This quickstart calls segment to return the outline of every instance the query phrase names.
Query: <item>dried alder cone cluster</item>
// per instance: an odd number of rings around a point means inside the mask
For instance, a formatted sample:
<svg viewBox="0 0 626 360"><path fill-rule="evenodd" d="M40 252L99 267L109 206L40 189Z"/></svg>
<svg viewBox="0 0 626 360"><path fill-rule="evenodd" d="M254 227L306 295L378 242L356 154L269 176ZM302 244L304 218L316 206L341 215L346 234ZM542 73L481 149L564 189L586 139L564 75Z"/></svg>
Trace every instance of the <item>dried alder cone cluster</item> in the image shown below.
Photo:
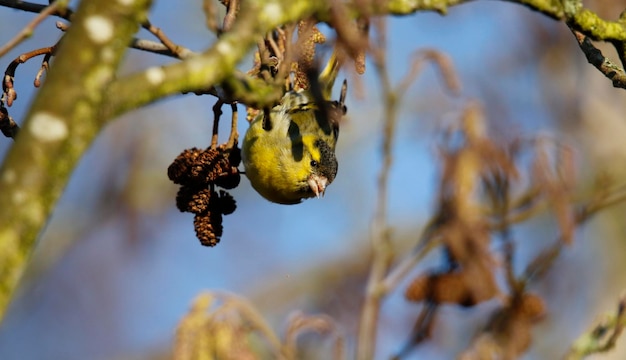
<svg viewBox="0 0 626 360"><path fill-rule="evenodd" d="M236 208L236 203L232 196L224 190L215 191L215 186L230 190L240 183L240 175L237 167L241 160L240 150L234 145L231 149L223 145L215 148L211 147L204 150L194 148L184 150L173 162L168 168L168 177L175 183L181 185L176 198L177 208L182 212L190 212L195 214L194 223L195 233L203 246L214 246L219 242L223 231L222 224L222 215L232 214Z"/></svg>

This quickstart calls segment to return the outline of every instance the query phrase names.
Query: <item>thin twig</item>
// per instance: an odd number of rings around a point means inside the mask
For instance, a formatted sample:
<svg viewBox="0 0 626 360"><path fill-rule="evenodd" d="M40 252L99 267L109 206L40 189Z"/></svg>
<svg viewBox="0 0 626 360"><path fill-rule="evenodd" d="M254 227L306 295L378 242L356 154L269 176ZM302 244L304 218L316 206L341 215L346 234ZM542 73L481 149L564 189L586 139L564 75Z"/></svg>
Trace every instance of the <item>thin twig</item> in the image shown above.
<svg viewBox="0 0 626 360"><path fill-rule="evenodd" d="M373 252L373 256L366 287L365 299L361 314L357 344L357 359L361 360L372 359L375 351L376 334L382 296L379 292L379 285L386 275L391 259L391 247L387 225L387 215L388 183L393 157L392 151L397 118L396 95L392 89L386 65L385 50L386 46L384 20L380 19L376 22L379 26L377 47L373 56L375 65L381 85L384 102L384 116L382 154L383 158L378 177L376 211L370 230L370 239Z"/></svg>
<svg viewBox="0 0 626 360"><path fill-rule="evenodd" d="M274 54L277 56L281 55L283 52L280 48L273 36L272 34L268 34L267 38L266 36L266 41L270 46L270 47L272 50L273 54Z"/></svg>
<svg viewBox="0 0 626 360"><path fill-rule="evenodd" d="M448 56L434 49L423 49L414 53L411 67L409 73L405 76L403 81L398 86L398 93L404 94L420 73L423 62L429 61L433 63L439 71L442 76L443 83L448 91L455 96L460 94L461 88L460 82L452 65L452 63Z"/></svg>
<svg viewBox="0 0 626 360"><path fill-rule="evenodd" d="M319 315L308 315L298 312L291 315L288 322L289 326L285 334L285 337L282 354L288 359L296 359L297 351L297 340L300 335L310 331L324 335L329 334L334 340L334 354L333 358L338 360L345 358L345 341L344 336L334 320L329 316L323 314Z"/></svg>
<svg viewBox="0 0 626 360"><path fill-rule="evenodd" d="M361 17L355 21L345 21L350 18L350 11L347 5L340 2L332 2L329 10L332 25L336 32L338 45L340 45L350 58L356 60L359 56L363 56L368 49L369 45L369 14L367 14L367 6L360 6Z"/></svg>
<svg viewBox="0 0 626 360"><path fill-rule="evenodd" d="M176 44L170 39L165 34L161 29L151 24L149 20L146 20L142 25L143 28L147 30L160 40L159 41L173 54L180 59L184 59L194 54L193 52L186 48L182 46Z"/></svg>
<svg viewBox="0 0 626 360"><path fill-rule="evenodd" d="M236 16L239 7L238 0L230 0L227 5L227 11L225 17L224 16L221 32L225 32L230 30L236 18Z"/></svg>
<svg viewBox="0 0 626 360"><path fill-rule="evenodd" d="M518 281L515 275L514 266L515 244L511 234L512 230L508 221L508 216L511 204L510 197L510 182L507 174L496 170L490 178L491 181L484 181L491 191L492 205L496 211L498 223L498 229L503 246L504 256L504 263L505 277L511 293L515 296L523 292L522 282Z"/></svg>
<svg viewBox="0 0 626 360"><path fill-rule="evenodd" d="M581 49L585 55L588 62L594 66L603 74L612 81L614 87L622 88L626 88L626 73L623 68L617 65L603 55L601 51L595 47L591 41L587 36L580 32L572 29L572 31Z"/></svg>
<svg viewBox="0 0 626 360"><path fill-rule="evenodd" d="M7 106L12 106L13 102L17 97L17 93L14 88L14 78L17 67L21 64L24 63L32 58L37 56L44 55L53 54L55 50L57 45L55 44L54 46L32 50L17 57L10 63L5 71L4 78L2 84L3 91L4 95L3 100L6 102Z"/></svg>
<svg viewBox="0 0 626 360"><path fill-rule="evenodd" d="M284 50L282 58L279 63L277 71L275 77L275 79L278 84L286 84L287 79L291 70L294 57L294 52L293 35L295 28L295 24L289 24L284 27L283 32L280 32L282 39L284 43Z"/></svg>
<svg viewBox="0 0 626 360"><path fill-rule="evenodd" d="M32 13L40 13L45 10L49 6L45 5L23 1L9 0L0 0L0 6L3 7L13 8L14 9ZM64 19L69 21L73 15L73 11L65 7L67 5L67 1L63 1L64 5L51 15L57 16ZM54 3L60 2L59 0Z"/></svg>
<svg viewBox="0 0 626 360"><path fill-rule="evenodd" d="M224 103L221 99L218 99L218 100L215 104L212 109L214 114L212 134L211 147L213 149L217 148L218 143L218 139L219 121L222 114L222 109L221 109Z"/></svg>
<svg viewBox="0 0 626 360"><path fill-rule="evenodd" d="M53 54L52 51L51 53L45 54L40 68L36 75L34 82L34 86L36 87L40 87L41 83L41 78L43 74L48 72L49 68L49 62Z"/></svg>
<svg viewBox="0 0 626 360"><path fill-rule="evenodd" d="M381 283L378 291L383 295L385 295L394 290L400 283L415 267L422 259L441 243L440 241L440 237L433 237L424 235L422 240L419 242L423 246L419 246L393 268Z"/></svg>
<svg viewBox="0 0 626 360"><path fill-rule="evenodd" d="M594 353L604 353L614 348L617 341L626 326L626 294L622 294L618 302L615 314L611 314L601 321L592 329L588 332L580 336L571 347L565 358L566 360L582 359Z"/></svg>
<svg viewBox="0 0 626 360"><path fill-rule="evenodd" d="M44 8L41 12L14 37L8 42L0 48L0 57L4 56L8 52L24 40L32 35L36 27L46 18L50 15L55 14L62 5L57 1Z"/></svg>
<svg viewBox="0 0 626 360"><path fill-rule="evenodd" d="M270 64L270 57L271 55L266 43L266 39L259 39L257 42L258 53L259 57L259 72L260 76L264 81L269 82L272 80L270 69L271 65Z"/></svg>
<svg viewBox="0 0 626 360"><path fill-rule="evenodd" d="M219 27L217 23L217 11L215 2L212 0L203 0L203 10L205 14L205 23L208 29L215 34L219 34Z"/></svg>
<svg viewBox="0 0 626 360"><path fill-rule="evenodd" d="M616 187L607 193L602 193L599 197L593 198L586 203L577 206L574 218L574 226L579 226L592 218L592 216L609 207L621 203L626 202L626 186L622 185ZM520 280L525 283L540 277L549 270L562 251L564 244L562 236L559 236L553 244L538 255L528 264Z"/></svg>
<svg viewBox="0 0 626 360"><path fill-rule="evenodd" d="M133 38L130 43L130 47L134 49L156 54L168 56L173 58L180 59L180 54L173 53L169 48L162 43L144 39ZM196 53L188 49L184 49L184 56L188 57Z"/></svg>
<svg viewBox="0 0 626 360"><path fill-rule="evenodd" d="M392 360L400 360L410 353L411 350L415 348L418 344L427 339L430 335L433 324L438 307L438 305L431 302L426 302L416 321L409 338L397 354L392 357Z"/></svg>
<svg viewBox="0 0 626 360"><path fill-rule="evenodd" d="M234 146L238 139L239 134L238 133L238 111L236 102L231 104L232 117L231 124L231 128L229 138L227 145L227 148L231 148Z"/></svg>
<svg viewBox="0 0 626 360"><path fill-rule="evenodd" d="M129 47L139 50L151 53L172 57L178 59L180 59L181 54L177 54L173 52L166 46L161 42L157 42L149 40L137 38L133 38L130 43ZM56 27L60 30L66 32L70 27L70 25L62 22L57 20ZM196 53L189 49L179 46L179 48L185 57L189 57L196 54Z"/></svg>
<svg viewBox="0 0 626 360"><path fill-rule="evenodd" d="M602 210L622 202L626 201L626 183L613 188L603 196L597 199L592 199L587 203L579 207L575 219L578 222L582 222L593 216L593 215Z"/></svg>

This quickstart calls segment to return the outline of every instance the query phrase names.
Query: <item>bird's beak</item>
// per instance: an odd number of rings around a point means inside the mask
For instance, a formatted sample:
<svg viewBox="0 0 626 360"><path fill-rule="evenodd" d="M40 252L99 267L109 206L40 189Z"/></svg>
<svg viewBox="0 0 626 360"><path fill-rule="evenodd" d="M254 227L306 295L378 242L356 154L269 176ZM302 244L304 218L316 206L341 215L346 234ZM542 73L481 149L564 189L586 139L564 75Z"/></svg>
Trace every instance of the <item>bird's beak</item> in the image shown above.
<svg viewBox="0 0 626 360"><path fill-rule="evenodd" d="M312 174L309 178L308 183L310 187L316 196L318 199L319 197L324 195L326 186L327 186L328 182L327 178L323 176L313 175Z"/></svg>

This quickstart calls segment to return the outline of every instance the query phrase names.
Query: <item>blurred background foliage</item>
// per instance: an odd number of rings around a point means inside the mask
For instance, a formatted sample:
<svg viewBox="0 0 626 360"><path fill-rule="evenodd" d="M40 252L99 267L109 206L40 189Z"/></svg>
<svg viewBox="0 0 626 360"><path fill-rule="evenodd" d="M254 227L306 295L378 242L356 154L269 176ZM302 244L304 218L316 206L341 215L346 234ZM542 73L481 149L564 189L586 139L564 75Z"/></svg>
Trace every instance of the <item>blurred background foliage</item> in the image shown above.
<svg viewBox="0 0 626 360"><path fill-rule="evenodd" d="M340 164L339 175L322 200L310 200L296 206L273 205L254 193L246 179L232 193L239 204L236 212L224 219L224 236L216 248L201 247L194 235L191 216L175 209L176 186L167 179L166 167L182 149L210 144L213 98L190 95L178 96L122 116L107 127L83 158L41 238L24 281L0 329L0 359L169 359L177 324L189 309L192 299L205 289L225 289L247 298L280 332L290 312L325 313L336 319L346 334L355 334L369 261L369 226L375 210L376 176L380 164L381 104L374 73L370 71L351 82L347 121L343 124L337 152ZM451 98L443 89L435 71L427 66L402 102L390 181L389 221L399 253L410 250L434 210L440 167L436 140L443 128L458 120L466 98L477 100L484 109L490 132L496 141L541 134L560 139L575 149L577 194L589 193L596 175L607 171L620 181L626 180L626 94L588 64L566 26L520 6L492 1L472 2L451 8L446 16L430 13L389 19L389 68L392 81L399 82L415 49L436 48L451 57L463 86L462 99ZM575 339L591 325L600 313L612 310L626 283L625 205L620 205L600 214L577 231L572 245L566 248L547 275L530 287L545 298L549 315L533 329L533 344L524 359L552 359L561 357ZM488 302L469 309L447 306L441 308L430 340L413 351L408 358L451 358L467 347L496 304ZM173 39L195 50L203 49L215 39L205 28L200 2L156 2L149 19ZM400 349L422 306L407 302L398 290L384 302L379 326L377 358L386 358ZM554 218L547 214L514 229L520 263L538 253L559 232ZM11 110L13 118L21 119L33 94L30 75L37 72L38 62L22 64L15 82L21 96ZM9 60L38 44L52 44L59 36L50 18L26 41L3 59ZM32 15L2 8L0 12L0 43L5 43ZM584 4L605 19L615 19L626 6L626 0L594 0ZM166 58L129 50L123 72L172 61ZM332 345L312 335L301 339L301 358L316 359ZM438 266L441 253L434 252L421 262L415 273ZM602 358L619 359L626 357L626 345L618 343L617 349ZM0 154L5 154L12 140L0 141ZM608 56L615 56L610 47L600 47ZM224 135L228 133L228 121L222 121ZM240 132L244 133L248 123L240 122Z"/></svg>

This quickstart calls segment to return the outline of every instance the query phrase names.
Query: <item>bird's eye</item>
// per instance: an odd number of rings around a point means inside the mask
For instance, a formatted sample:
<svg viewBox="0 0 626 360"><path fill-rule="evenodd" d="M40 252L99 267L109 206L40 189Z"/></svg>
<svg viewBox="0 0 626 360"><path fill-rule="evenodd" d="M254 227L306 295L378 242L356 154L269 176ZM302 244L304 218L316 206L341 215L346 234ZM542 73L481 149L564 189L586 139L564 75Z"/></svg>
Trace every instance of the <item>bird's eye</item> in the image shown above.
<svg viewBox="0 0 626 360"><path fill-rule="evenodd" d="M314 160L311 160L310 164L312 167L316 167L318 166L318 162Z"/></svg>

